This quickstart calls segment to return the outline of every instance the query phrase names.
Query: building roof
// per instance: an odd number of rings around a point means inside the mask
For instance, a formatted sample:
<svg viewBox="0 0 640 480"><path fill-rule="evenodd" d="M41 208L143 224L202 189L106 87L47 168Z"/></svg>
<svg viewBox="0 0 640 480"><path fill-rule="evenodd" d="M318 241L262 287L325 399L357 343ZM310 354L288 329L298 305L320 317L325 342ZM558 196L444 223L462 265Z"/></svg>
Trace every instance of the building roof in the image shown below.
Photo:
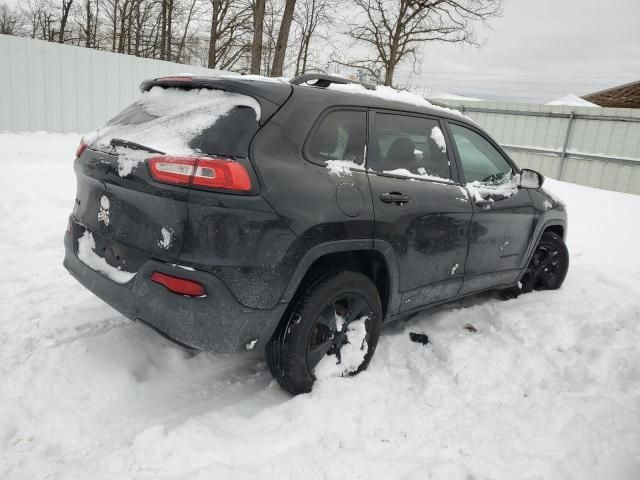
<svg viewBox="0 0 640 480"><path fill-rule="evenodd" d="M603 107L628 108L640 108L640 80L636 81L583 96L582 98Z"/></svg>
<svg viewBox="0 0 640 480"><path fill-rule="evenodd" d="M568 94L547 103L544 105L559 105L568 106L591 107L600 107L596 104L579 97L572 93L568 93Z"/></svg>

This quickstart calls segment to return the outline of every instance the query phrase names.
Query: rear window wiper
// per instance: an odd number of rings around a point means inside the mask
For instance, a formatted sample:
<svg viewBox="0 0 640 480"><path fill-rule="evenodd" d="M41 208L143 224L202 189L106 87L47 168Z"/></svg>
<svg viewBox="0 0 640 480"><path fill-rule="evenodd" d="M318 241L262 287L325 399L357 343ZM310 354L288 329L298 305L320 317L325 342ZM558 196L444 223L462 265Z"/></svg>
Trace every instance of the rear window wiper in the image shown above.
<svg viewBox="0 0 640 480"><path fill-rule="evenodd" d="M110 142L110 146L120 146L129 148L137 150L143 150L147 151L151 153L164 154L165 152L160 151L156 149L134 142L119 138L113 138Z"/></svg>

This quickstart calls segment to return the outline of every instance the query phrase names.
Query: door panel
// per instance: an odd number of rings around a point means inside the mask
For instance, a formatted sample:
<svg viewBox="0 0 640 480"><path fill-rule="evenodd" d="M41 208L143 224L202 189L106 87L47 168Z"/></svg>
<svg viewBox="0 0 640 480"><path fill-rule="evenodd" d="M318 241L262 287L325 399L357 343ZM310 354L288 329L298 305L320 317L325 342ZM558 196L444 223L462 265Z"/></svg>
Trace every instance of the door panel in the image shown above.
<svg viewBox="0 0 640 480"><path fill-rule="evenodd" d="M399 291L403 293L400 311L406 311L421 305L441 301L455 296L460 288L464 274L468 243L467 239L471 210L463 189L459 186L369 174L375 214L374 238L385 240L393 246L397 257L399 273ZM379 196L395 191L410 197L407 203L385 203Z"/></svg>
<svg viewBox="0 0 640 480"><path fill-rule="evenodd" d="M467 182L473 182L466 187L477 192L482 191L483 195L469 195L474 199L473 212L469 234L469 252L466 264L466 275L462 293L467 293L516 282L533 229L534 211L530 195L527 190L518 187L515 175L517 171L509 160L493 143L490 139L480 132L467 126L449 123L447 127L454 145L459 164Z"/></svg>
<svg viewBox="0 0 640 480"><path fill-rule="evenodd" d="M436 132L441 132L438 120L416 117L376 113L371 130L368 164L375 219L374 238L384 240L393 246L397 258L399 274L399 290L402 294L401 312L454 297L462 287L468 246L468 232L472 211L466 190L452 181L450 176L448 151Z"/></svg>
<svg viewBox="0 0 640 480"><path fill-rule="evenodd" d="M500 285L510 284L516 281L533 231L534 212L529 194L525 189L519 189L517 193L505 199L497 201L487 208L475 205L469 233L469 252L466 265L466 277L462 293L468 293Z"/></svg>

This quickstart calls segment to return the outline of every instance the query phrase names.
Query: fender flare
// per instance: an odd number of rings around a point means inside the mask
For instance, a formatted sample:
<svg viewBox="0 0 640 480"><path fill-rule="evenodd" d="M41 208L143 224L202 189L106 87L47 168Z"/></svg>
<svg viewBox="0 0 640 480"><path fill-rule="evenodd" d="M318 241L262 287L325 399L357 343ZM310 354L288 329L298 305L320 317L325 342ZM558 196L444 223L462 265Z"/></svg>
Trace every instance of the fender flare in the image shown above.
<svg viewBox="0 0 640 480"><path fill-rule="evenodd" d="M532 238L525 255L523 264L521 266L521 272L518 278L519 281L529 263L534 252L544 232L548 227L555 226L562 226L564 233L563 239L566 238L567 232L567 227L565 218L559 215L557 216L546 215L547 218L541 218L537 225L531 238Z"/></svg>
<svg viewBox="0 0 640 480"><path fill-rule="evenodd" d="M304 277L314 262L325 255L341 252L358 251L374 251L382 255L385 261L389 275L389 295L385 317L384 321L395 314L399 308L401 299L398 290L398 265L395 253L392 246L388 242L377 239L373 240L367 239L356 239L352 240L341 240L322 243L311 248L299 262L280 298L281 303L287 303L291 301Z"/></svg>

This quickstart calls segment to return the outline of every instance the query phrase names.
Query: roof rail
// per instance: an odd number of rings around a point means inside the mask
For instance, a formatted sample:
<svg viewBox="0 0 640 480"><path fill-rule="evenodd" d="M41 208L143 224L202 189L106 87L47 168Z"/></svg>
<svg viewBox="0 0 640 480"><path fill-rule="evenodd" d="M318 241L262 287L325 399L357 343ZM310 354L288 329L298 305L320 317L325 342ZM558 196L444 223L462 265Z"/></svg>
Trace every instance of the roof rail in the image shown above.
<svg viewBox="0 0 640 480"><path fill-rule="evenodd" d="M358 84L369 90L375 90L376 86L372 84L347 79L340 77L321 74L307 73L308 74L303 74L290 80L290 83L294 85L300 85L306 83L316 81L311 85L320 88L325 88L332 84Z"/></svg>

